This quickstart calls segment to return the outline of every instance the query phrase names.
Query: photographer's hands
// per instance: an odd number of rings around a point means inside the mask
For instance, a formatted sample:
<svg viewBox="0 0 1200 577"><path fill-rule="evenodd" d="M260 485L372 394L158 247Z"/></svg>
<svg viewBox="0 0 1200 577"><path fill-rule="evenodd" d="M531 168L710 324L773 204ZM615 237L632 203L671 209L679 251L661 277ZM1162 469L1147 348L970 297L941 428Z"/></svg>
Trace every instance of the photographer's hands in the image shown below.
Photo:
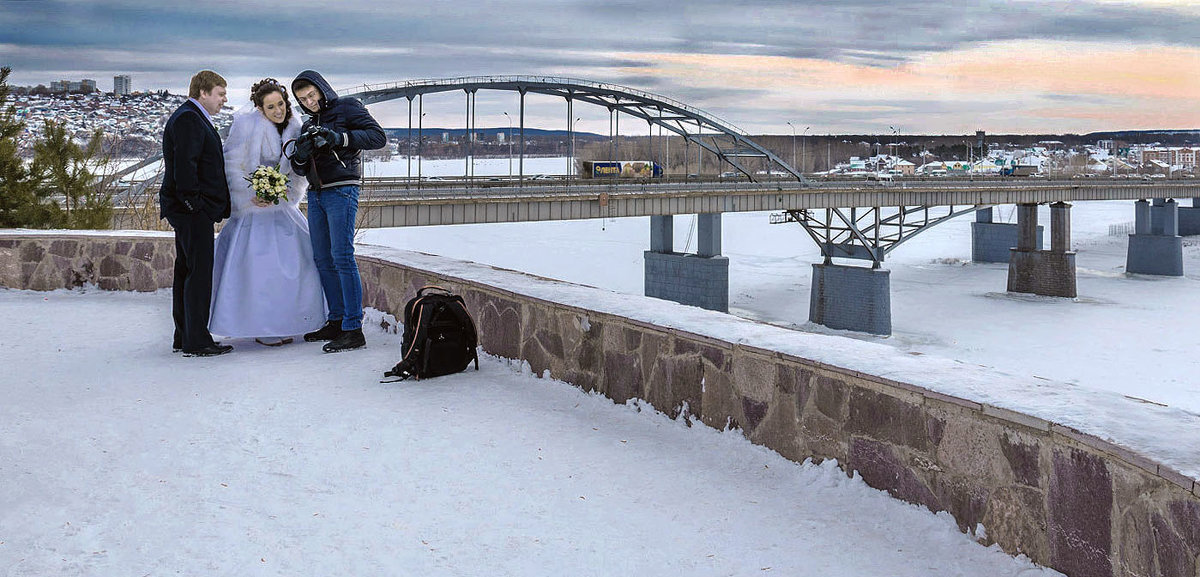
<svg viewBox="0 0 1200 577"><path fill-rule="evenodd" d="M312 131L313 137L312 139L314 148L319 151L323 151L331 149L335 147L341 147L344 143L344 139L342 135L326 127L317 127Z"/></svg>

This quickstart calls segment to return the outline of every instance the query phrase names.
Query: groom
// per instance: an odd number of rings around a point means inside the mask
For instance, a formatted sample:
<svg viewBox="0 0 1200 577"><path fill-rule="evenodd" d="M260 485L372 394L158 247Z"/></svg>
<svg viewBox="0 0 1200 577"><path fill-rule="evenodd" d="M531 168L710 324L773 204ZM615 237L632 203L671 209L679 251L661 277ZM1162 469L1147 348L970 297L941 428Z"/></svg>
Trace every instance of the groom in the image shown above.
<svg viewBox="0 0 1200 577"><path fill-rule="evenodd" d="M359 194L362 181L361 151L377 149L386 145L386 134L360 101L352 98L340 98L323 77L315 71L307 70L298 75L292 84L292 92L305 113L309 115L296 142L291 162L296 174L306 176L309 184L307 217L315 262L329 309L326 326L303 336L307 342L330 341L322 347L326 354L365 347L363 331L362 285L354 255L354 237Z"/></svg>
<svg viewBox="0 0 1200 577"><path fill-rule="evenodd" d="M169 222L175 233L175 254L173 287L174 351L182 350L185 356L214 356L230 352L233 346L215 343L208 330L213 276L215 223L230 216L230 198L225 174L221 140L212 120L226 102L226 80L213 71L204 70L191 77L189 99L177 108L167 121L163 135L164 176L159 194L160 216Z"/></svg>

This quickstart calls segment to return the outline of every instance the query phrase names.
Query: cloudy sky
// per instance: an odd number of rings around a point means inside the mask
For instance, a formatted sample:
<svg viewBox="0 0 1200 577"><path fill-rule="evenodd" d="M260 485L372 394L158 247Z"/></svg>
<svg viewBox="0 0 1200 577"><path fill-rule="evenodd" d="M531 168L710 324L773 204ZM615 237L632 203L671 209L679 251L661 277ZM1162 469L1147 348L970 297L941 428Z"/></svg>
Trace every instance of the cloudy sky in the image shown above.
<svg viewBox="0 0 1200 577"><path fill-rule="evenodd" d="M202 68L214 68L230 81L231 105L245 101L250 83L266 75L287 79L306 67L322 71L335 87L409 79L512 74L553 75L616 83L673 97L756 133L844 133L915 134L1087 132L1107 129L1200 128L1200 3L1191 0L889 1L877 0L620 0L426 1L294 0L284 3L255 0L168 2L161 0L0 0L0 65L13 66L12 84L33 84L88 77L111 91L113 74L132 74L135 90L162 89L185 93L189 75ZM425 98L426 125L463 126L465 102L461 92ZM506 126L505 111L516 114L516 94L492 91L478 95L476 126ZM530 99L528 126L563 128L566 113L562 101ZM373 105L376 116L390 126L407 126L407 104ZM608 132L607 111L580 106L581 129ZM622 125L622 133L646 128Z"/></svg>

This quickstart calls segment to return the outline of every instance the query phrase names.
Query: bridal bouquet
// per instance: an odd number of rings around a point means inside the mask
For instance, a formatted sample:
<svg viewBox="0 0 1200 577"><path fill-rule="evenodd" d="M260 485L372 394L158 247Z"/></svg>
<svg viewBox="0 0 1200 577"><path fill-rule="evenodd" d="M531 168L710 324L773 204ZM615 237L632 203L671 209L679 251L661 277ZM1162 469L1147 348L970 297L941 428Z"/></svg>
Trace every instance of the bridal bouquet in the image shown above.
<svg viewBox="0 0 1200 577"><path fill-rule="evenodd" d="M288 201L287 192L288 176L283 174L275 167L260 165L251 174L245 178L250 184L257 198L278 205L280 200Z"/></svg>

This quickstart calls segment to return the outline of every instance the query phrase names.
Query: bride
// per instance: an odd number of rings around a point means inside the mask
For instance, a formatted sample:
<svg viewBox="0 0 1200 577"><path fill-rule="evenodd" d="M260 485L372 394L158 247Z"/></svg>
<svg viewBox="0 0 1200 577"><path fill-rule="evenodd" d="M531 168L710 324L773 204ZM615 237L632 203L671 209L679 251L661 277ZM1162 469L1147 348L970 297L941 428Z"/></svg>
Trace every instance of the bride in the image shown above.
<svg viewBox="0 0 1200 577"><path fill-rule="evenodd" d="M298 135L301 123L292 113L286 90L274 79L268 78L254 84L251 90L252 105L235 112L233 124L223 146L226 176L232 203L232 216L222 228L216 242L210 332L232 338L254 338L263 345L276 346L292 342L292 336L315 330L324 324L327 310L318 274L314 264L307 223L298 206L307 189L306 179L292 174L290 163L282 155L283 145ZM289 178L287 200L274 204L258 199L245 177L261 165L276 167Z"/></svg>

